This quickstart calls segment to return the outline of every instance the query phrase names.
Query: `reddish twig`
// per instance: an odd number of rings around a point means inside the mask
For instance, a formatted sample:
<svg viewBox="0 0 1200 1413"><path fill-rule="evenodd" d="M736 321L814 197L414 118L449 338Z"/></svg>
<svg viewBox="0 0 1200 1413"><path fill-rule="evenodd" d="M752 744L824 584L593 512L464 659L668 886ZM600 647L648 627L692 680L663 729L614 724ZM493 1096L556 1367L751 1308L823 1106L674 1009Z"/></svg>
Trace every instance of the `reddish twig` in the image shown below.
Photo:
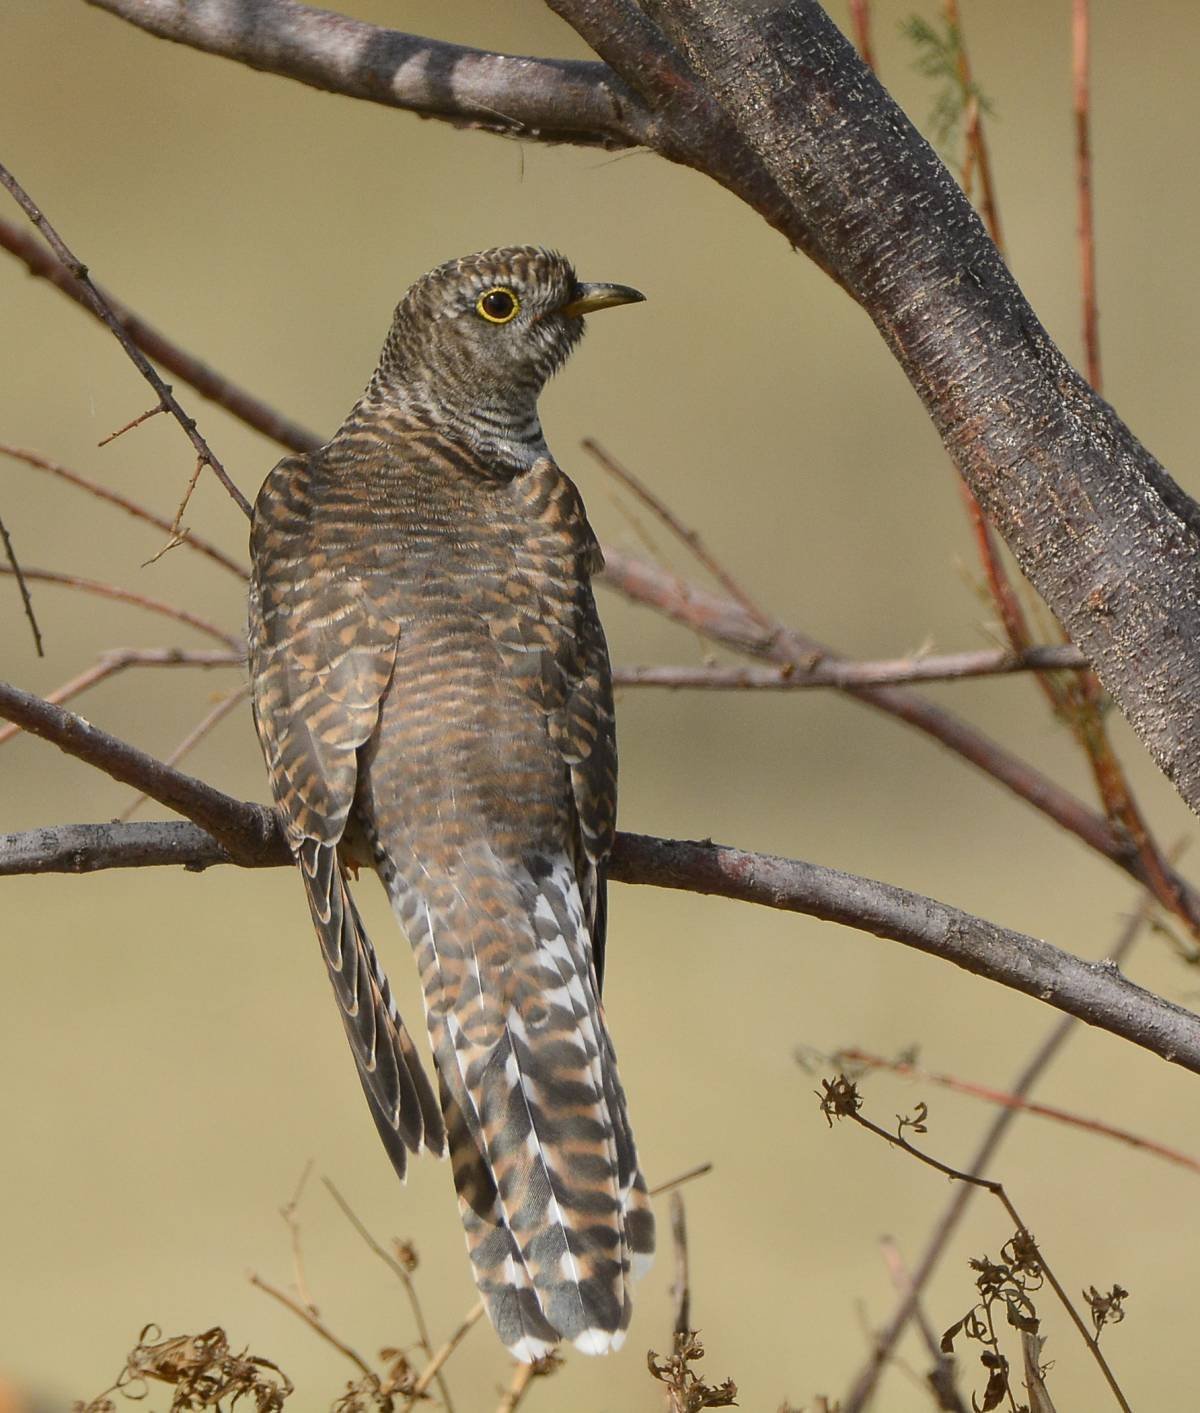
<svg viewBox="0 0 1200 1413"><path fill-rule="evenodd" d="M171 523L138 502L113 491L34 451L0 443L0 454L11 458L31 467L48 473L98 498L116 506L132 516L152 525L169 534L171 530ZM185 544L244 580L247 571L209 542L189 532Z"/></svg>
<svg viewBox="0 0 1200 1413"><path fill-rule="evenodd" d="M580 445L607 472L624 485L655 514L666 527L677 537L754 621L770 633L779 629L778 621L763 611L708 549L695 529L685 524L655 492L631 471L615 459L593 439L587 438Z"/></svg>
<svg viewBox="0 0 1200 1413"><path fill-rule="evenodd" d="M154 390L162 404L182 427L202 463L209 466L235 502L248 518L251 513L250 504L211 450L192 419L185 414L170 389L134 342L89 276L88 268L75 256L11 172L0 162L0 182L10 193L78 284L85 302L113 333L134 365Z"/></svg>
<svg viewBox="0 0 1200 1413"><path fill-rule="evenodd" d="M372 1380L378 1385L380 1381L378 1375L354 1349L332 1333L311 1307L306 1306L252 1272L247 1276L250 1284L267 1294L291 1311L343 1356L355 1365L368 1380Z"/></svg>
<svg viewBox="0 0 1200 1413"><path fill-rule="evenodd" d="M883 1256L894 1286L902 1298L911 1296L913 1303L913 1317L933 1365L928 1379L937 1397L937 1407L952 1413L968 1413L955 1387L953 1360L940 1348L940 1340L930 1324L918 1295L914 1288L911 1274L894 1239L885 1235L880 1243Z"/></svg>
<svg viewBox="0 0 1200 1413"><path fill-rule="evenodd" d="M2 519L0 519L0 539L13 576L15 577L25 613L33 635L37 657L45 657L40 628L35 615L30 594L22 568L16 556L9 533Z"/></svg>
<svg viewBox="0 0 1200 1413"><path fill-rule="evenodd" d="M873 71L878 72L871 41L869 0L849 0L851 22L856 46L863 60Z"/></svg>
<svg viewBox="0 0 1200 1413"><path fill-rule="evenodd" d="M73 575L34 568L24 568L24 574L30 580L52 584L135 606L173 619L197 630L225 644L231 651L244 655L245 647L241 640L210 622L189 611L118 586ZM10 574L10 570L0 565L0 574Z"/></svg>
<svg viewBox="0 0 1200 1413"><path fill-rule="evenodd" d="M44 700L53 704L62 705L104 680L132 666L194 666L206 668L244 665L245 655L241 652L227 651L167 649L142 649L122 648L103 653L95 664L46 695ZM21 728L9 723L0 728L0 746L19 732Z"/></svg>
<svg viewBox="0 0 1200 1413"><path fill-rule="evenodd" d="M1073 104L1075 117L1078 233L1082 292L1083 334L1088 379L1098 394L1103 390L1098 325L1098 309L1096 287L1091 148L1090 137L1090 21L1089 0L1073 0L1072 29L1073 51Z"/></svg>
<svg viewBox="0 0 1200 1413"><path fill-rule="evenodd" d="M858 1048L849 1048L838 1052L834 1060L873 1069L884 1069L901 1077L929 1083L1006 1108L1018 1110L1103 1136L1149 1153L1200 1174L1200 1160L1158 1142L1096 1119L1076 1114L1058 1107L1028 1100L1024 1096L946 1074L924 1070L909 1062L884 1058Z"/></svg>
<svg viewBox="0 0 1200 1413"><path fill-rule="evenodd" d="M173 767L186 757L222 720L245 701L250 691L249 685L243 685L216 704L178 744L165 759L165 764ZM127 822L149 797L142 791L115 818L120 822Z"/></svg>
<svg viewBox="0 0 1200 1413"><path fill-rule="evenodd" d="M96 444L101 448L108 445L130 431L156 416L163 414L169 410L160 403L155 406L141 413L102 439Z"/></svg>
<svg viewBox="0 0 1200 1413"><path fill-rule="evenodd" d="M1072 644L1035 646L1021 654L1002 649L857 662L844 660L824 661L805 667L782 666L776 669L722 667L642 666L613 669L613 684L624 687L652 687L669 689L738 690L789 690L889 686L923 682L960 680L1035 671L1087 669L1088 663Z"/></svg>

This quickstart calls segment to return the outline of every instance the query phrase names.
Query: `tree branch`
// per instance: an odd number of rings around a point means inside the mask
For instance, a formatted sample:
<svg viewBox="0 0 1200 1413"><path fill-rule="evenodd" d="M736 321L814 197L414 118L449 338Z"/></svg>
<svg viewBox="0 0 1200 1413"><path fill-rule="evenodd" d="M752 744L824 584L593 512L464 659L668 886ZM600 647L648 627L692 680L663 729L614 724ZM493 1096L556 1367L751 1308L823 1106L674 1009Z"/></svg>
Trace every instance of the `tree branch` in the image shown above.
<svg viewBox="0 0 1200 1413"><path fill-rule="evenodd" d="M1112 962L1088 963L1039 939L1020 934L908 890L803 861L751 853L705 841L678 841L621 833L609 869L612 880L720 896L833 921L907 945L1039 1000L1200 1074L1200 1017L1129 982ZM255 867L290 863L290 854L275 815L265 807L236 800L168 768L89 726L90 740L63 747L129 783L147 782L154 798L219 827L219 840L192 823L57 826L0 837L0 874L59 872L84 873L104 868L180 865L197 871L222 862ZM0 687L0 713L12 712L11 688Z"/></svg>
<svg viewBox="0 0 1200 1413"><path fill-rule="evenodd" d="M91 4L161 37L323 90L411 111L452 123L522 138L613 149L656 145L656 120L645 105L606 65L592 61L552 60L493 53L391 30L288 0L213 0L206 4L181 4L176 0L87 0Z"/></svg>

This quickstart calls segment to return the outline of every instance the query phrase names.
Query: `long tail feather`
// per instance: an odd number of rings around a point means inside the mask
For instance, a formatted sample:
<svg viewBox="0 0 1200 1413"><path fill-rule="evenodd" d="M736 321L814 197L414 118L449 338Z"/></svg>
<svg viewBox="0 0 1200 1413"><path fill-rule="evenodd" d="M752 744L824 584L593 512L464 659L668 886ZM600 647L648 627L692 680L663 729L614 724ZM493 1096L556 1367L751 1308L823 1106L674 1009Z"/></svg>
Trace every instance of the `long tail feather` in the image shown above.
<svg viewBox="0 0 1200 1413"><path fill-rule="evenodd" d="M334 848L308 839L301 847L299 859L312 914L361 1082L375 1123L400 1178L406 1176L407 1154L425 1148L441 1156L446 1152L446 1134L441 1110L412 1040L394 1004L388 982L350 894Z"/></svg>

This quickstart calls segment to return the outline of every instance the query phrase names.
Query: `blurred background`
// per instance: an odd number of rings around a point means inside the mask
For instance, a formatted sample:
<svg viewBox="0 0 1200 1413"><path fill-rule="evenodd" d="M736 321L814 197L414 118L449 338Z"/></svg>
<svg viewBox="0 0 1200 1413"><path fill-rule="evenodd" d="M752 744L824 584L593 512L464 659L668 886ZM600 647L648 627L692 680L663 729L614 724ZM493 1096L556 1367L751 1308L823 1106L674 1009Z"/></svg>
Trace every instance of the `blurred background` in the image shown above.
<svg viewBox="0 0 1200 1413"><path fill-rule="evenodd" d="M514 240L559 246L586 277L637 284L649 302L602 320L543 402L550 445L581 485L602 538L694 573L685 557L578 448L592 435L650 482L758 599L786 620L856 657L995 642L953 473L917 401L865 316L811 265L712 181L654 158L515 143L322 93L159 41L75 0L9 0L0 17L1 154L100 282L213 366L326 436L369 377L395 301L412 278L449 256ZM106 1387L146 1321L178 1334L216 1325L289 1372L302 1408L327 1407L356 1371L246 1277L293 1283L290 1236L278 1212L313 1163L299 1209L308 1286L330 1327L369 1356L415 1337L401 1290L336 1209L316 1176L332 1177L375 1235L411 1237L422 1260L416 1277L436 1342L474 1302L447 1166L424 1160L398 1187L362 1103L296 880L283 870L6 879L0 1012L0 1372L57 1407ZM653 1184L709 1159L713 1172L687 1187L694 1311L712 1379L733 1376L749 1409L841 1393L895 1301L879 1238L914 1260L950 1194L944 1180L851 1127L827 1128L794 1050L858 1045L889 1056L916 1044L928 1068L1006 1087L1055 1013L898 946L817 921L690 895L614 886L606 998L646 1169ZM832 694L669 694L628 690L619 701L623 827L799 856L910 887L1093 958L1108 950L1137 899L1129 879L929 740ZM1168 0L1094 7L1096 205L1105 391L1128 422L1194 495L1194 333L1200 325L1193 93L1200 10ZM1094 1135L1025 1118L994 1166L1067 1285L1129 1288L1129 1318L1104 1341L1132 1404L1175 1408L1173 1370L1191 1330L1197 1176ZM58 293L0 255L0 439L63 462L172 516L194 464L179 427L161 417L97 449L153 398L111 337ZM977 79L996 109L989 129L1011 262L1040 316L1071 357L1080 361L1067 0L962 1ZM242 631L243 591L237 579L181 548L147 565L163 535L23 466L0 458L0 509L24 563L116 582ZM1111 1037L1079 1032L1044 1082L1041 1098L1200 1154L1196 1080ZM45 693L113 646L211 645L168 619L50 586L33 586L47 657L36 659L12 582L3 582L3 676ZM641 1290L627 1348L601 1365L575 1355L525 1406L594 1412L662 1406L644 1351L669 1347L671 1258L666 1250ZM3 830L115 816L130 792L48 747L20 736L2 748ZM358 17L480 47L565 57L587 51L541 4L343 2ZM129 672L77 704L98 725L165 755L242 673ZM930 688L930 693L1091 800L1084 760L1028 678ZM864 1082L866 1112L882 1122L929 1101L928 1151L966 1163L993 1114L978 1102L879 1074ZM939 1332L965 1313L974 1296L967 1257L997 1251L1011 1231L997 1206L978 1201L931 1287L926 1308ZM601 603L615 663L696 663L711 650L693 635L605 593ZM247 707L238 708L189 758L188 769L237 796L265 799L266 782ZM883 80L922 125L937 96L899 32L915 1L876 0L875 37ZM177 383L176 393L251 498L279 450ZM1083 1349L1049 1298L1041 1303L1060 1408L1108 1406ZM491 1331L478 1327L448 1368L459 1409L493 1408L509 1369ZM1120 750L1161 841L1195 836L1195 822L1122 724ZM246 523L212 477L202 477L185 522L243 561ZM1128 969L1143 984L1194 1007L1199 984L1162 935L1148 935ZM406 1015L420 1006L407 948L373 883L359 890ZM876 1406L924 1410L924 1350L908 1339Z"/></svg>

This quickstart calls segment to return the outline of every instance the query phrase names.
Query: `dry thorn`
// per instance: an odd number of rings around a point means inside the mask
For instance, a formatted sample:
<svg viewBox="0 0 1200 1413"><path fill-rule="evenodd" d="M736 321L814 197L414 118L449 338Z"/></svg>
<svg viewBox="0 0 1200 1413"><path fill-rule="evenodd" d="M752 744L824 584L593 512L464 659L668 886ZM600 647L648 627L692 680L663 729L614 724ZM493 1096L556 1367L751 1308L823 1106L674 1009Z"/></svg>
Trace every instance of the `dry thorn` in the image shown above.
<svg viewBox="0 0 1200 1413"><path fill-rule="evenodd" d="M101 440L97 445L102 448L114 441L129 431L141 425L155 416L167 412L167 408L162 402L140 414Z"/></svg>
<svg viewBox="0 0 1200 1413"><path fill-rule="evenodd" d="M291 1246L294 1278L299 1297L305 1308L315 1316L320 1312L308 1288L303 1258L301 1232L298 1216L298 1206L304 1189L313 1167L313 1161L311 1157L305 1164L291 1198L280 1209L280 1215L288 1228ZM135 806L131 806L127 814L132 812ZM141 795L138 801L147 797Z"/></svg>
<svg viewBox="0 0 1200 1413"><path fill-rule="evenodd" d="M510 1385L497 1406L496 1413L514 1413L521 1403L534 1380L553 1374L562 1364L562 1357L553 1351L542 1359L516 1365Z"/></svg>

